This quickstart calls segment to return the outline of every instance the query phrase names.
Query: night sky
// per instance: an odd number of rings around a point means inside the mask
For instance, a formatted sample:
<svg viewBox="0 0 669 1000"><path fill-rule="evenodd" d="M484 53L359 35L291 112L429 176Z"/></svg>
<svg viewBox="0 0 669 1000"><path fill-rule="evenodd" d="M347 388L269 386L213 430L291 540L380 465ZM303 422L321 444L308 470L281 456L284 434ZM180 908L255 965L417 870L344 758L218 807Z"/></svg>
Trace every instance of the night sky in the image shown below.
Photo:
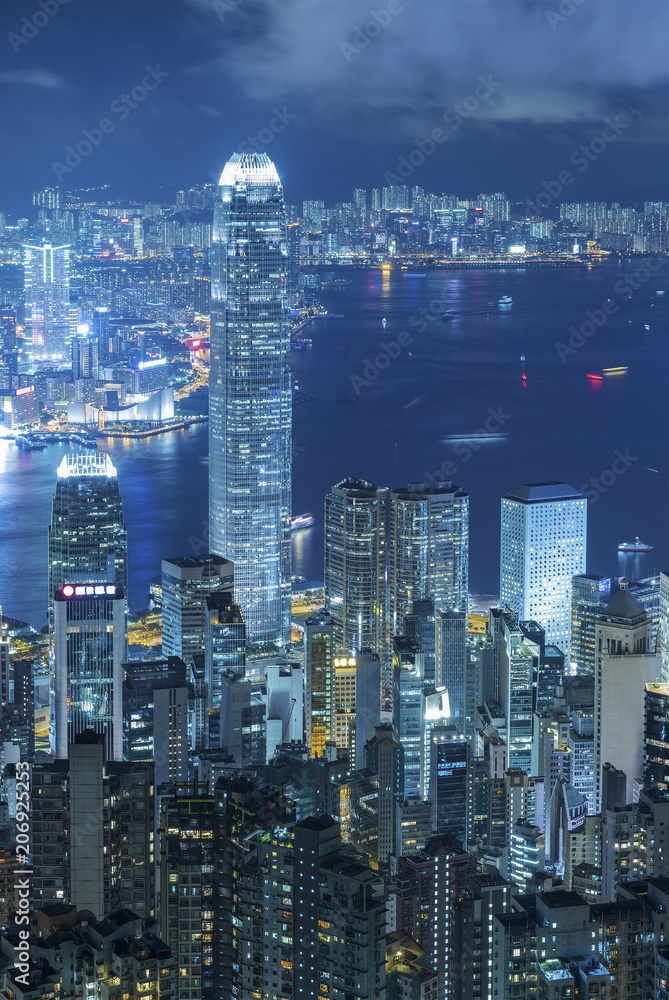
<svg viewBox="0 0 669 1000"><path fill-rule="evenodd" d="M181 0L98 2L94 0L5 0L2 7L2 209L11 213L27 211L32 190L57 183L58 162L66 167L66 148L82 142L86 129L101 141L59 178L67 190L110 182L112 197L170 200L175 189L213 180L233 150L261 148L276 161L290 203L321 196L327 204L350 199L353 187L381 187L420 143L430 153L430 133L439 128L445 137L405 181L433 191L473 196L482 191L506 190L513 200L532 199L566 169L574 177L563 200L619 200L624 203L669 197L667 131L669 5L659 0L378 0ZM619 126L602 151L570 165L570 158L583 143L599 148L607 117ZM107 133L96 134L101 119L107 119ZM142 87L150 69L152 90Z"/></svg>

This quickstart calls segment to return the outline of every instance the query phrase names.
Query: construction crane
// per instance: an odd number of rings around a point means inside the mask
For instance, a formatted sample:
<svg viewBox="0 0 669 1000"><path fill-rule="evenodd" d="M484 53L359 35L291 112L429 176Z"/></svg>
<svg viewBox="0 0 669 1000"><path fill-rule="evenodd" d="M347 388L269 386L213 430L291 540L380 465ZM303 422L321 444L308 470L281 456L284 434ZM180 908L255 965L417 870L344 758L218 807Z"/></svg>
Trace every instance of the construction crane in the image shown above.
<svg viewBox="0 0 669 1000"><path fill-rule="evenodd" d="M288 729L294 707L296 702L296 698L291 698L291 704L290 709L283 729L282 736L282 743L285 742Z"/></svg>

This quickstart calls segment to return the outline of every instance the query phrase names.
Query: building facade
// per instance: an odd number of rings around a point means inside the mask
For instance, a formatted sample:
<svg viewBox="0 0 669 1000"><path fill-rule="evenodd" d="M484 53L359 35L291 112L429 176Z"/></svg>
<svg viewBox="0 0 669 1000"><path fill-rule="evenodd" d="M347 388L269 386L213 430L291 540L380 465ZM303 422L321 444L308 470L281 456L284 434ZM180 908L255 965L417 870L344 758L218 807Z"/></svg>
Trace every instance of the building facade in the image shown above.
<svg viewBox="0 0 669 1000"><path fill-rule="evenodd" d="M209 542L211 551L235 563L235 596L244 616L250 641L284 644L290 641L290 617L292 408L285 210L281 183L273 163L265 153L233 154L220 176L215 203L212 247L209 412L210 489Z"/></svg>
<svg viewBox="0 0 669 1000"><path fill-rule="evenodd" d="M570 649L572 578L585 572L587 501L577 490L567 484L556 482L523 484L502 498L500 572L500 602L514 610L522 620L536 620L546 631L546 643L560 648L569 664Z"/></svg>

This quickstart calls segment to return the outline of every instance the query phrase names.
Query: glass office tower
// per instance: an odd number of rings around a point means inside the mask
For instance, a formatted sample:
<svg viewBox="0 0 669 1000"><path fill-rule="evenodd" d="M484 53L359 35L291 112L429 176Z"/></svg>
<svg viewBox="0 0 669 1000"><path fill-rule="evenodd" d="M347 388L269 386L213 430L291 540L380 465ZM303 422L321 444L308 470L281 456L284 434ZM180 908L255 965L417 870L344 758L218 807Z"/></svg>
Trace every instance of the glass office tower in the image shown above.
<svg viewBox="0 0 669 1000"><path fill-rule="evenodd" d="M127 589L127 534L116 470L107 453L95 453L66 454L59 467L52 505L52 515L48 533L48 601L51 610L55 593L66 583L80 583L89 584L113 582L126 593Z"/></svg>
<svg viewBox="0 0 669 1000"><path fill-rule="evenodd" d="M286 274L287 262L285 211L282 188L275 166L266 154L233 154L222 172L216 197L212 246L209 451L210 455L209 550L232 561L235 567L235 599L242 609L249 642L285 644L290 638L290 607L292 408L289 355L290 335Z"/></svg>
<svg viewBox="0 0 669 1000"><path fill-rule="evenodd" d="M45 244L41 246L24 245L24 259L26 294L26 323L30 333L33 353L45 357L66 357L66 341L69 335L69 323L70 245L56 246Z"/></svg>
<svg viewBox="0 0 669 1000"><path fill-rule="evenodd" d="M406 489L394 489L390 495L389 556L389 619L392 635L402 630L404 617L411 614L412 601L431 598L437 610L467 612L468 603L469 495L449 482L434 482L427 488L421 483L409 483Z"/></svg>
<svg viewBox="0 0 669 1000"><path fill-rule="evenodd" d="M566 664L570 662L571 606L572 578L585 572L587 502L583 495L568 484L553 482L522 484L502 498L500 580L500 603L515 610L521 620L538 622L546 631L546 644L557 646L565 655Z"/></svg>
<svg viewBox="0 0 669 1000"><path fill-rule="evenodd" d="M373 483L349 477L335 485L325 497L325 538L324 561L325 611L332 618L335 647L350 654L365 648L371 648L382 657L386 653L385 579L386 557L386 510L387 488L379 488Z"/></svg>

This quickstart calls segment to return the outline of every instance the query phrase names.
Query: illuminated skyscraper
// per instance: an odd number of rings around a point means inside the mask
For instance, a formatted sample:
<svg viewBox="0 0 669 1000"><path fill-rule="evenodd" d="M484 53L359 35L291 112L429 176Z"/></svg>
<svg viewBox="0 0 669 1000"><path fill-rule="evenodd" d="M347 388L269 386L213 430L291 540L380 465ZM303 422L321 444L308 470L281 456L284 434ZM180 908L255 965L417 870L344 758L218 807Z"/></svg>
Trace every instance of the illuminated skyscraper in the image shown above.
<svg viewBox="0 0 669 1000"><path fill-rule="evenodd" d="M352 478L336 484L325 497L325 546L324 561L325 609L333 621L335 647L349 653L368 646L382 656L386 650L385 614L386 504L387 488L377 488L373 483Z"/></svg>
<svg viewBox="0 0 669 1000"><path fill-rule="evenodd" d="M404 617L411 613L412 601L429 598L433 601L435 610L467 612L468 587L469 496L449 482L434 482L426 489L423 484L408 484L407 489L395 489L390 495L389 556L389 619L393 635L402 629Z"/></svg>
<svg viewBox="0 0 669 1000"><path fill-rule="evenodd" d="M54 603L54 721L50 735L51 747L58 759L68 759L68 745L74 743L76 736L90 729L105 737L107 759L121 761L123 751L123 663L126 658L126 604L123 591L113 583L91 585L74 585L69 583L56 593Z"/></svg>
<svg viewBox="0 0 669 1000"><path fill-rule="evenodd" d="M127 589L127 533L123 518L123 509L116 471L107 453L70 453L64 457L58 469L58 476L52 503L52 515L48 533L48 600L51 608L55 593L66 583L92 584L113 582L125 593Z"/></svg>
<svg viewBox="0 0 669 1000"><path fill-rule="evenodd" d="M558 646L565 654L566 663L570 663L571 590L573 576L585 573L587 500L574 488L564 483L554 482L522 484L502 499L501 524L500 601L514 610L521 620L534 620L544 627L546 644Z"/></svg>
<svg viewBox="0 0 669 1000"><path fill-rule="evenodd" d="M33 352L38 355L47 357L66 356L66 342L69 332L69 319L70 245L56 246L45 244L41 246L24 245L24 259L26 294L26 322L30 332Z"/></svg>
<svg viewBox="0 0 669 1000"><path fill-rule="evenodd" d="M222 172L216 197L212 247L209 445L210 455L209 550L232 561L235 567L235 599L242 609L250 642L288 642L290 638L290 608L292 405L289 354L289 319L286 276L287 264L285 213L282 188L275 166L266 154L234 154Z"/></svg>

